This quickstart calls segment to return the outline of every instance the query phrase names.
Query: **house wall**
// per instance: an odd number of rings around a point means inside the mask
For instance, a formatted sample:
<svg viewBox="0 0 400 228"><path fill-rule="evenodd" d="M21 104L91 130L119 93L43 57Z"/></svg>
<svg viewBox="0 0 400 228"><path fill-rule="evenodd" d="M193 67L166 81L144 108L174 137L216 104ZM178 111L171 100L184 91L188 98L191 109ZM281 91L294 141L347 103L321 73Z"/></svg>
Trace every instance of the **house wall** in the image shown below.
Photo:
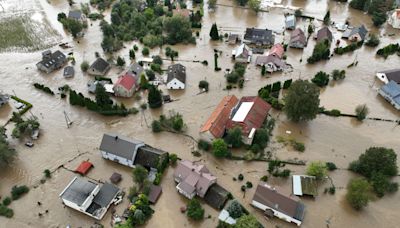
<svg viewBox="0 0 400 228"><path fill-rule="evenodd" d="M132 97L132 96L134 92L134 88L133 86L131 90L128 90L124 87L120 85L116 85L115 87L114 85L113 91L114 89L115 96L124 97Z"/></svg>
<svg viewBox="0 0 400 228"><path fill-rule="evenodd" d="M90 205L93 201L95 194L96 196L100 189L100 187L98 184L95 189L94 189L89 197L84 201L82 205L78 205L73 202L63 199L62 199L65 205L74 209L78 211L85 212Z"/></svg>
<svg viewBox="0 0 400 228"><path fill-rule="evenodd" d="M181 194L190 199L191 199L197 194L195 192L191 194L189 194L181 189L177 186L176 187L176 188L180 194Z"/></svg>
<svg viewBox="0 0 400 228"><path fill-rule="evenodd" d="M252 205L257 208L261 209L263 211L267 210L265 209L270 209L274 212L274 216L291 223L295 223L298 226L300 226L302 222L285 214L267 206L263 205L263 204L258 202L254 200L253 199L251 205Z"/></svg>
<svg viewBox="0 0 400 228"><path fill-rule="evenodd" d="M378 79L386 84L390 82L389 81L387 77L386 78L386 74L382 73L377 73L376 76Z"/></svg>
<svg viewBox="0 0 400 228"><path fill-rule="evenodd" d="M108 153L104 151L101 151L103 159L104 158L113 161L126 166L133 167L134 167L133 160L129 160L125 158L119 156L113 155L115 154ZM135 153L136 155L136 152Z"/></svg>
<svg viewBox="0 0 400 228"><path fill-rule="evenodd" d="M306 46L302 43L297 41L295 42L290 43L290 47L297 48L303 48Z"/></svg>
<svg viewBox="0 0 400 228"><path fill-rule="evenodd" d="M37 66L37 68L42 71L46 73L52 73L50 72L54 71L54 67L52 67L52 66L48 68L43 65L44 64L39 63L35 65Z"/></svg>
<svg viewBox="0 0 400 228"><path fill-rule="evenodd" d="M167 84L167 88L170 89L185 89L185 84L175 78L168 83Z"/></svg>

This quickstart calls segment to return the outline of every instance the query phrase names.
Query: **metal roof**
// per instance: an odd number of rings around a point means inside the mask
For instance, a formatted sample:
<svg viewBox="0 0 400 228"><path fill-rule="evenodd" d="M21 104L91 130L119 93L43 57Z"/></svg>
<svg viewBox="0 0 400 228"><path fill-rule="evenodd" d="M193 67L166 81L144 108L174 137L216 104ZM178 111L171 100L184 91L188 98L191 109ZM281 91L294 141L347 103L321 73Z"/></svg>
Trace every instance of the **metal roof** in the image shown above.
<svg viewBox="0 0 400 228"><path fill-rule="evenodd" d="M120 190L119 188L112 184L105 182L107 183L104 183L100 189L100 190L96 196L94 197L93 202L97 204L102 207L108 207L108 206L118 193Z"/></svg>
<svg viewBox="0 0 400 228"><path fill-rule="evenodd" d="M77 205L81 206L85 201L92 193L98 185L98 184L82 178L75 177L59 196L64 200L66 200L74 203Z"/></svg>
<svg viewBox="0 0 400 228"><path fill-rule="evenodd" d="M110 153L129 160L134 160L134 155L138 148L145 145L142 141L131 139L127 137L118 135L113 133L107 133L103 135L103 138L100 146L100 150L105 152Z"/></svg>

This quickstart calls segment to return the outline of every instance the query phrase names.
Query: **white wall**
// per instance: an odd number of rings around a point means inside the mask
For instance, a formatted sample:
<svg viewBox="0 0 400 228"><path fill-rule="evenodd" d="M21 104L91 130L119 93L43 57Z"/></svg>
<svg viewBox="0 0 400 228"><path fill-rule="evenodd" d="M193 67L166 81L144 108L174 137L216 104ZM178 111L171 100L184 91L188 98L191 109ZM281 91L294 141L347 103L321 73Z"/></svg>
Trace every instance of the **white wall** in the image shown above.
<svg viewBox="0 0 400 228"><path fill-rule="evenodd" d="M288 222L292 222L299 226L300 226L302 222L287 215L283 213L273 209L273 208L268 207L258 202L253 200L251 204L255 207L261 209L263 211L267 210L265 209L270 209L274 212L274 216L279 218Z"/></svg>
<svg viewBox="0 0 400 228"><path fill-rule="evenodd" d="M185 84L175 78L168 83L167 84L167 88L170 89L185 89Z"/></svg>
<svg viewBox="0 0 400 228"><path fill-rule="evenodd" d="M101 151L102 155L103 158L116 162L117 162L123 165L131 167L134 167L133 162L133 160L129 160L125 158L120 157L113 154L108 153L104 151Z"/></svg>

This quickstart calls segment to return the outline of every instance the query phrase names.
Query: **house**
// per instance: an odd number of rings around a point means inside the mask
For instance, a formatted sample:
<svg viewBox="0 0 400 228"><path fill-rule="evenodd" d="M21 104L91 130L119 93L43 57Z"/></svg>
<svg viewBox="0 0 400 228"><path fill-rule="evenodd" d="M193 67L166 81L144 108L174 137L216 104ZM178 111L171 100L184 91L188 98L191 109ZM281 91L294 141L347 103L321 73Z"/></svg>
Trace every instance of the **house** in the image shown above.
<svg viewBox="0 0 400 228"><path fill-rule="evenodd" d="M62 200L65 205L71 208L81 212L95 219L100 220L103 218L111 204L115 202L118 198L121 193L120 189L113 185L108 183L107 182L101 185L99 183L88 180L82 178L74 177L73 179L61 193L59 196Z"/></svg>
<svg viewBox="0 0 400 228"><path fill-rule="evenodd" d="M356 42L360 41L364 41L366 37L368 32L364 25L362 25L358 27L354 27L351 31L348 38L350 41L354 41Z"/></svg>
<svg viewBox="0 0 400 228"><path fill-rule="evenodd" d="M134 63L132 64L128 67L128 71L127 72L131 73L135 78L136 86L139 86L140 85L140 81L141 75L144 71L143 67L139 64L138 63Z"/></svg>
<svg viewBox="0 0 400 228"><path fill-rule="evenodd" d="M64 78L69 78L74 77L75 72L73 66L66 66L64 69L64 70L63 74Z"/></svg>
<svg viewBox="0 0 400 228"><path fill-rule="evenodd" d="M274 216L291 223L295 223L298 227L301 225L304 218L305 210L305 206L301 203L291 198L280 193L274 188L270 186L264 182L260 182L257 188L252 200L251 205L263 211L267 214L273 214Z"/></svg>
<svg viewBox="0 0 400 228"><path fill-rule="evenodd" d="M212 140L216 138L221 138L225 133L226 125L229 119L230 114L232 109L234 108L238 101L237 97L233 95L231 95L223 98L219 104L217 106L211 115L207 120L200 130L201 135L205 138L209 140Z"/></svg>
<svg viewBox="0 0 400 228"><path fill-rule="evenodd" d="M251 62L252 52L246 44L242 44L232 51L232 57L236 62L245 63L249 63Z"/></svg>
<svg viewBox="0 0 400 228"><path fill-rule="evenodd" d="M328 40L330 44L332 42L333 38L332 32L330 31L328 27L324 27L319 30L318 29L316 40L317 38L317 43L320 43L326 41L324 40Z"/></svg>
<svg viewBox="0 0 400 228"><path fill-rule="evenodd" d="M102 58L97 58L91 65L87 71L89 75L99 76L103 76L109 71L111 67L109 63Z"/></svg>
<svg viewBox="0 0 400 228"><path fill-rule="evenodd" d="M272 32L272 30L266 29L247 28L244 36L244 40L242 40L246 43L253 44L259 46L271 46L274 44L275 40L275 38Z"/></svg>
<svg viewBox="0 0 400 228"><path fill-rule="evenodd" d="M284 61L277 57L275 56L269 55L267 56L257 56L256 61L256 65L261 66L265 66L266 68L266 72L273 73L273 72L282 71L286 69L287 67L286 63Z"/></svg>
<svg viewBox="0 0 400 228"><path fill-rule="evenodd" d="M291 30L295 29L296 25L296 19L295 15L289 15L285 17L285 25L286 29Z"/></svg>
<svg viewBox="0 0 400 228"><path fill-rule="evenodd" d="M135 91L136 87L136 80L134 76L131 73L127 72L124 75L120 76L115 84L114 83L113 89L115 96L121 97L125 97L127 98L132 96Z"/></svg>
<svg viewBox="0 0 400 228"><path fill-rule="evenodd" d="M51 50L47 50L42 53L42 60L36 64L37 68L42 71L46 73L50 73L56 70L61 68L66 64L68 60L67 61L66 55L59 51L58 50L53 53L52 54Z"/></svg>
<svg viewBox="0 0 400 228"><path fill-rule="evenodd" d="M105 88L107 93L111 93L112 94L114 93L113 88L112 81L104 80L92 80L87 83L88 92L91 93L95 93L97 85L98 84L99 84Z"/></svg>
<svg viewBox="0 0 400 228"><path fill-rule="evenodd" d="M180 64L175 64L168 67L167 80L167 88L170 89L185 89L186 75L186 67Z"/></svg>
<svg viewBox="0 0 400 228"><path fill-rule="evenodd" d="M298 28L296 28L291 34L289 45L289 47L296 48L304 49L307 45L307 39L302 29Z"/></svg>
<svg viewBox="0 0 400 228"><path fill-rule="evenodd" d="M157 170L159 163L164 161L168 157L168 153L157 149L147 145L141 141L132 139L122 136L115 134L111 134L107 133L103 135L99 150L101 151L103 158L119 163L126 166L133 167L140 165L144 167L149 170Z"/></svg>
<svg viewBox="0 0 400 228"><path fill-rule="evenodd" d="M376 77L380 80L386 84L390 82L388 81L392 81L391 80L397 83L398 84L400 84L400 68L396 68L398 69L394 69L382 71L376 73Z"/></svg>
<svg viewBox="0 0 400 228"><path fill-rule="evenodd" d="M225 205L229 197L229 192L217 183L211 186L207 192L204 197L205 202L212 207L218 210L221 210Z"/></svg>
<svg viewBox="0 0 400 228"><path fill-rule="evenodd" d="M216 183L217 178L211 174L207 168L202 164L196 164L193 162L187 160L179 161L177 167L174 172L174 179L178 184L176 187L179 193L183 194L186 197L190 199L197 195L202 198L204 197L206 193L210 186Z"/></svg>
<svg viewBox="0 0 400 228"><path fill-rule="evenodd" d="M68 16L69 19L73 19L79 21L83 23L87 21L85 14L81 13L83 12L79 10L71 10L73 11L69 11Z"/></svg>
<svg viewBox="0 0 400 228"><path fill-rule="evenodd" d="M240 38L238 34L229 34L228 39L228 44L229 44L233 45L238 43L240 42Z"/></svg>
<svg viewBox="0 0 400 228"><path fill-rule="evenodd" d="M257 96L246 96L241 98L237 105L233 108L231 112L231 116L226 125L226 129L231 129L236 127L240 127L242 131L244 137L243 142L250 145L254 137L256 130L262 126L267 116L270 109L271 109L271 105L266 102L261 98Z"/></svg>
<svg viewBox="0 0 400 228"><path fill-rule="evenodd" d="M277 44L276 44L272 46L270 52L269 50L269 55L270 55L280 58L281 60L284 54L284 48L281 43L280 45L279 43Z"/></svg>
<svg viewBox="0 0 400 228"><path fill-rule="evenodd" d="M400 29L400 9L396 9L391 15L392 16L389 16L388 20L388 24L390 24L393 28L398 29Z"/></svg>
<svg viewBox="0 0 400 228"><path fill-rule="evenodd" d="M0 93L0 107L1 107L7 104L9 100L9 96L5 94Z"/></svg>
<svg viewBox="0 0 400 228"><path fill-rule="evenodd" d="M315 177L313 176L299 175L292 175L292 180L293 194L297 196L301 196L306 195L315 197L318 194L317 189L317 182Z"/></svg>
<svg viewBox="0 0 400 228"><path fill-rule="evenodd" d="M380 90L378 92L383 98L389 102L398 110L400 110L400 85L398 84L394 81L388 81L390 82L382 86Z"/></svg>

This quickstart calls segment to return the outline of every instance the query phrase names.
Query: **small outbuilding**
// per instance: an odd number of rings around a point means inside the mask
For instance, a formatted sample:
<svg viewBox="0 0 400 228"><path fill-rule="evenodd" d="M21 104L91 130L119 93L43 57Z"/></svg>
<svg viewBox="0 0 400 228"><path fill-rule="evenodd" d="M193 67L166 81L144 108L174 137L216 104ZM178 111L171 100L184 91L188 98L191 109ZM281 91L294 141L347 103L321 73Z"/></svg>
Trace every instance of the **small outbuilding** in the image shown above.
<svg viewBox="0 0 400 228"><path fill-rule="evenodd" d="M291 15L293 14L286 16L285 19L285 25L286 29L291 30L295 29L296 25L296 19L295 15Z"/></svg>
<svg viewBox="0 0 400 228"><path fill-rule="evenodd" d="M83 176L87 174L92 167L94 167L92 163L88 161L83 161L77 168L75 171L75 172L81 174L79 175L83 175Z"/></svg>
<svg viewBox="0 0 400 228"><path fill-rule="evenodd" d="M73 67L71 66L66 66L64 69L64 70L63 74L64 78L70 78L74 77L75 72Z"/></svg>
<svg viewBox="0 0 400 228"><path fill-rule="evenodd" d="M292 178L293 194L297 196L301 196L306 195L315 197L318 194L317 189L317 182L315 177L314 176L300 175L293 175Z"/></svg>
<svg viewBox="0 0 400 228"><path fill-rule="evenodd" d="M88 74L98 76L103 76L110 70L111 66L107 61L102 58L97 58L91 65L88 70Z"/></svg>
<svg viewBox="0 0 400 228"><path fill-rule="evenodd" d="M237 47L237 48L232 51L232 57L236 62L245 63L250 63L251 61L252 54L253 54L249 47L245 44L241 44L241 45Z"/></svg>
<svg viewBox="0 0 400 228"><path fill-rule="evenodd" d="M155 204L159 198L162 193L162 189L161 186L159 186L152 184L150 187L150 191L149 196L148 198L150 203Z"/></svg>

